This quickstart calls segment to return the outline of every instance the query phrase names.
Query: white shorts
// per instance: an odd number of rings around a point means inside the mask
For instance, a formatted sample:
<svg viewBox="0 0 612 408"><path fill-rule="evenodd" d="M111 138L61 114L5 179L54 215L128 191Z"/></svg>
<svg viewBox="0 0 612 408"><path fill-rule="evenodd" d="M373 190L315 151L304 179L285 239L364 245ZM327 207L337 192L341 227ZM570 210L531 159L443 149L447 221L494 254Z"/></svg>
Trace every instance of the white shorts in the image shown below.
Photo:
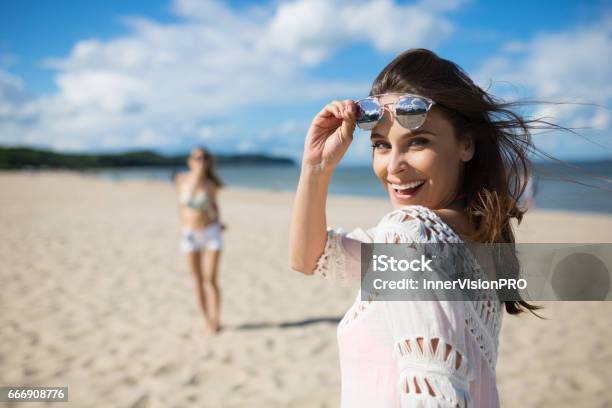
<svg viewBox="0 0 612 408"><path fill-rule="evenodd" d="M190 252L198 251L202 249L211 250L220 250L222 247L221 227L218 221L202 229L193 229L186 227L182 227L180 245L181 252L185 253Z"/></svg>

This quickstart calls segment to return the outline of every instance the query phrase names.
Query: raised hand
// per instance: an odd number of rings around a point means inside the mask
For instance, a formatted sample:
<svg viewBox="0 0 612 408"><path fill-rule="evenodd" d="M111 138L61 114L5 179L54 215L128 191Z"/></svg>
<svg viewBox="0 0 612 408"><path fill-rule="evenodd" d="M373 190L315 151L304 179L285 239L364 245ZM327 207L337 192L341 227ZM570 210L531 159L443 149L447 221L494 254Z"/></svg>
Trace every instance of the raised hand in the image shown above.
<svg viewBox="0 0 612 408"><path fill-rule="evenodd" d="M356 118L357 106L354 101L348 99L343 101L333 101L327 105L316 115L311 124L306 137L304 149L303 164L319 167L320 170L327 170L332 171L338 164L346 152L352 140L356 122Z"/></svg>

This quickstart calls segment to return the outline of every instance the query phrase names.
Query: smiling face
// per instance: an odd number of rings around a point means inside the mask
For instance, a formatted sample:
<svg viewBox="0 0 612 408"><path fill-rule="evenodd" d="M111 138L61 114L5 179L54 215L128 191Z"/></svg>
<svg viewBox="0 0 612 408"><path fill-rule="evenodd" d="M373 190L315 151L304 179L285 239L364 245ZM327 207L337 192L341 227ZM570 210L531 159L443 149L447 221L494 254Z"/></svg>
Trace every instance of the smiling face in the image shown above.
<svg viewBox="0 0 612 408"><path fill-rule="evenodd" d="M433 209L447 208L454 200L460 189L463 165L473 157L474 151L470 138L459 140L452 124L441 112L435 105L430 111L424 124L416 130L409 130L401 126L386 108L384 117L372 131L371 138L373 149L373 170L389 194L393 206L397 208L407 205L420 205ZM383 105L397 101L398 95L382 95L379 100Z"/></svg>

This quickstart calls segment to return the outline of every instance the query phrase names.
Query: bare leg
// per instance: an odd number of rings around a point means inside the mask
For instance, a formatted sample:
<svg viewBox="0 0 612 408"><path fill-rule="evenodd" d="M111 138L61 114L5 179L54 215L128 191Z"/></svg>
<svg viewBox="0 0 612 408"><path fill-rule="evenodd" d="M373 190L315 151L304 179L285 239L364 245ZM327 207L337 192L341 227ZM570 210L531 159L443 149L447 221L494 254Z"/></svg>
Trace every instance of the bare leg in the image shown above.
<svg viewBox="0 0 612 408"><path fill-rule="evenodd" d="M205 319L207 325L210 325L210 320L205 297L204 290L204 281L202 269L201 264L201 260L202 256L200 251L187 252L187 259L189 267L194 277L195 281L195 287L196 293L200 307Z"/></svg>
<svg viewBox="0 0 612 408"><path fill-rule="evenodd" d="M218 332L220 325L220 306L221 302L220 297L220 292L217 279L218 271L218 267L221 251L217 250L206 250L204 254L204 290L207 303L207 309L209 313L210 320L209 318L210 327L213 332Z"/></svg>

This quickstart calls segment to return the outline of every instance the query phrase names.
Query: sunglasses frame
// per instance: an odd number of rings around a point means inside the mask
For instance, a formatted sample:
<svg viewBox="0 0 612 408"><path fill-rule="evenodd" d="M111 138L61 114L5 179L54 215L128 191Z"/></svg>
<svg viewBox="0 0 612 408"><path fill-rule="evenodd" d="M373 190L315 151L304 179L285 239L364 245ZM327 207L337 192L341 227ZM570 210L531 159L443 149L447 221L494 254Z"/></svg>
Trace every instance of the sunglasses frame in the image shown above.
<svg viewBox="0 0 612 408"><path fill-rule="evenodd" d="M393 119L397 121L397 105L403 97L412 97L420 99L426 102L427 106L425 114L425 117L420 125L411 128L402 125L399 120L398 123L403 127L409 130L415 130L422 126L425 122L428 114L432 107L436 102L429 98L417 94L393 92L371 95L366 98L361 99L355 102L359 106L359 102L370 100L376 101L380 107L379 119L374 122L367 122L369 125L373 123L373 126L366 128L362 127L360 123L356 123L358 127L363 130L368 131L372 130L381 120L384 116L384 111L387 110L392 115ZM379 99L380 97L386 95L400 95L396 101L382 104ZM392 109L387 108L392 104Z"/></svg>

